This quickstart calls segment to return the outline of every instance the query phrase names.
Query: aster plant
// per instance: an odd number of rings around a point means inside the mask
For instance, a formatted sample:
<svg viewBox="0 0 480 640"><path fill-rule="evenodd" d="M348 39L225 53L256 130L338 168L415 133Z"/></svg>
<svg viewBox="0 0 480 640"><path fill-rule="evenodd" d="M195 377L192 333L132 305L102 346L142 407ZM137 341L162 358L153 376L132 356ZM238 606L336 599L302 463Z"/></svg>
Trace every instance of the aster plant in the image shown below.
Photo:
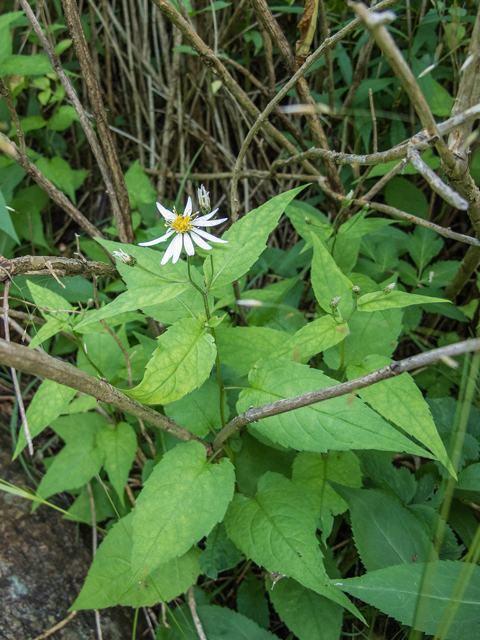
<svg viewBox="0 0 480 640"><path fill-rule="evenodd" d="M194 242L200 249L208 250L212 248L205 240L216 243L223 243L227 242L199 228L215 226L224 223L228 218L212 220L219 208L210 211L210 196L203 185L198 190L198 197L203 215L199 217L200 211L193 213L192 200L189 196L183 214L179 214L174 205L173 212L165 208L161 203L157 202L157 208L166 221L165 226L169 229L164 235L151 241L138 243L142 246L152 246L165 241L173 236L171 241L161 261L162 266L172 258L173 265L177 262L181 254L183 247L188 256L193 256L195 252Z"/></svg>

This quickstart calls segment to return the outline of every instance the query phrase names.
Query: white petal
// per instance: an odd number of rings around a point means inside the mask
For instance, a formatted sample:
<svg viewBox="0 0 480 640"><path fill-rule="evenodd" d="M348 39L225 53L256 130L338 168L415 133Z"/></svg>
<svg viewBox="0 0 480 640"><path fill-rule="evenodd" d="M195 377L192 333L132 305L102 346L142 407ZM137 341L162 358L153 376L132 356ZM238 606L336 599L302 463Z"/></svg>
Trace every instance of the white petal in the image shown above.
<svg viewBox="0 0 480 640"><path fill-rule="evenodd" d="M164 241L170 237L174 232L174 230L173 229L169 229L166 234L161 237L154 240L142 243L139 243L139 246L152 246L159 243Z"/></svg>
<svg viewBox="0 0 480 640"><path fill-rule="evenodd" d="M190 217L192 213L192 201L190 196L189 196L187 201L183 215L183 217Z"/></svg>
<svg viewBox="0 0 480 640"><path fill-rule="evenodd" d="M197 219L197 221L200 220L208 220L214 216L218 210L218 208L207 214Z"/></svg>
<svg viewBox="0 0 480 640"><path fill-rule="evenodd" d="M170 211L165 208L161 203L157 202L156 204L157 208L161 214L166 220L171 221L175 220L176 216Z"/></svg>
<svg viewBox="0 0 480 640"><path fill-rule="evenodd" d="M161 265L165 265L173 255L174 251L174 246L178 236L175 236L167 248L163 257L161 261Z"/></svg>
<svg viewBox="0 0 480 640"><path fill-rule="evenodd" d="M216 237L202 230L198 229L196 229L196 233L197 233L201 236L209 241L214 242L223 243L227 243L228 241L223 240Z"/></svg>
<svg viewBox="0 0 480 640"><path fill-rule="evenodd" d="M201 248L205 250L211 250L211 247L194 232L195 231L190 231L190 235L194 242Z"/></svg>
<svg viewBox="0 0 480 640"><path fill-rule="evenodd" d="M221 224L227 220L228 218L221 219L215 220L208 220L206 221L201 218L196 220L192 221L192 225L197 226L207 227L214 226Z"/></svg>
<svg viewBox="0 0 480 640"><path fill-rule="evenodd" d="M183 242L183 234L178 234L174 240L172 241L173 249L173 256L172 263L175 264L178 260L180 256L182 250Z"/></svg>
<svg viewBox="0 0 480 640"><path fill-rule="evenodd" d="M191 237L190 237L189 233L185 233L184 236L184 245L187 255L192 256L194 255L195 251L192 241Z"/></svg>

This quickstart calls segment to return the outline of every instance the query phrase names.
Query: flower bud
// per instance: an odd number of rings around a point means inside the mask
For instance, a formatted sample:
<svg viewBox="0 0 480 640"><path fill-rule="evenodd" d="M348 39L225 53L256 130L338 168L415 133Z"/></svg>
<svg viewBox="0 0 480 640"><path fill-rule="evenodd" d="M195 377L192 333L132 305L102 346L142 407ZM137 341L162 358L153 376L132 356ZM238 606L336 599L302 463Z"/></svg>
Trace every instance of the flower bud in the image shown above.
<svg viewBox="0 0 480 640"><path fill-rule="evenodd" d="M312 223L311 219L309 217L305 217L304 221L305 221L306 224L311 225Z"/></svg>
<svg viewBox="0 0 480 640"><path fill-rule="evenodd" d="M388 285L383 289L383 293L386 295L392 292L394 288L396 283L392 283Z"/></svg>
<svg viewBox="0 0 480 640"><path fill-rule="evenodd" d="M361 293L361 289L360 287L355 285L354 287L353 285L352 293L357 296L359 296Z"/></svg>
<svg viewBox="0 0 480 640"><path fill-rule="evenodd" d="M120 250L112 252L115 258L119 260L125 264L133 267L134 266L136 265L137 261L134 257L120 249Z"/></svg>
<svg viewBox="0 0 480 640"><path fill-rule="evenodd" d="M341 296L337 296L339 297L335 297L330 301L329 305L331 308L333 310L337 309L339 301L341 298Z"/></svg>
<svg viewBox="0 0 480 640"><path fill-rule="evenodd" d="M209 192L205 188L203 184L199 187L197 191L198 195L198 199L201 213L205 215L211 212L211 205L210 201Z"/></svg>

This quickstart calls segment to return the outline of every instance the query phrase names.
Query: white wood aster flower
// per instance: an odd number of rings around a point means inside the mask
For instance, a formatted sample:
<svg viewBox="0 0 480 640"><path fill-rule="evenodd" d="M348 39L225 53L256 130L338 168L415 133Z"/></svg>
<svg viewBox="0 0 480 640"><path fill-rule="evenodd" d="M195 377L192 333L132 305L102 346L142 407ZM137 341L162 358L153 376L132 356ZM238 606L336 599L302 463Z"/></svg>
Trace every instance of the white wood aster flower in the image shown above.
<svg viewBox="0 0 480 640"><path fill-rule="evenodd" d="M174 206L173 213L157 202L157 207L160 212L166 221L165 226L169 228L166 234L154 240L142 243L138 243L142 246L151 246L164 241L174 235L173 239L169 245L161 261L162 265L166 264L171 257L173 265L178 261L183 247L190 257L196 252L193 243L205 250L211 250L211 247L203 238L211 242L222 243L228 242L216 237L198 228L201 227L211 227L225 222L227 218L212 220L211 219L219 209L197 218L200 212L192 213L192 202L191 197L189 197L183 214L178 214Z"/></svg>

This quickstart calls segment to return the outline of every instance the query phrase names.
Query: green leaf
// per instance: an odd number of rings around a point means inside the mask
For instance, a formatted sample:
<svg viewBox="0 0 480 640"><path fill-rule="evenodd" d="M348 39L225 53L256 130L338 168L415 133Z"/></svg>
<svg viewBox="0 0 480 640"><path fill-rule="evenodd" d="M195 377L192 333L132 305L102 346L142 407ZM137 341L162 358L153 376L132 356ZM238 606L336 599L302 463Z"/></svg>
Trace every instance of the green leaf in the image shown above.
<svg viewBox="0 0 480 640"><path fill-rule="evenodd" d="M434 303L446 303L451 302L450 300L419 295L394 290L389 293L385 293L383 291L368 293L362 296L358 300L358 311L369 312L395 308L402 308L407 306Z"/></svg>
<svg viewBox="0 0 480 640"><path fill-rule="evenodd" d="M11 219L9 210L7 208L6 204L5 199L1 190L0 191L0 229L13 239L18 245L20 242Z"/></svg>
<svg viewBox="0 0 480 640"><path fill-rule="evenodd" d="M330 314L309 323L300 329L283 344L281 348L272 354L276 357L281 357L304 363L305 363L313 356L343 341L348 334L348 328L347 324L338 324Z"/></svg>
<svg viewBox="0 0 480 640"><path fill-rule="evenodd" d="M201 386L209 376L216 357L216 350L212 335L201 322L194 318L189 318L177 322L158 338L158 346L147 366L145 375L141 383L126 394L145 404L166 404L179 399L194 389Z"/></svg>
<svg viewBox="0 0 480 640"><path fill-rule="evenodd" d="M45 499L52 494L79 488L89 481L100 472L104 458L104 452L96 446L94 434L85 431L69 441L65 446L55 457L41 481L36 494Z"/></svg>
<svg viewBox="0 0 480 640"><path fill-rule="evenodd" d="M336 490L347 502L349 506L355 543L363 563L368 571L373 571L393 565L420 562L424 562L428 557L432 544L423 525L397 498L375 489L363 490L338 485L334 485Z"/></svg>
<svg viewBox="0 0 480 640"><path fill-rule="evenodd" d="M134 522L134 538L132 556L132 570L136 576L142 576L145 566L151 571L172 558L183 554L194 544L209 533L217 522L221 521L233 494L235 478L233 466L228 458L223 458L218 465L206 459L206 450L202 444L192 441L177 445L165 454L148 479L136 502Z"/></svg>
<svg viewBox="0 0 480 640"><path fill-rule="evenodd" d="M97 436L97 444L105 455L105 459L104 466L108 474L109 478L121 501L124 506L125 483L126 484L131 466L135 457L135 453L137 448L137 440L135 432L131 426L125 422L120 422L115 426L107 423L100 431Z"/></svg>
<svg viewBox="0 0 480 640"><path fill-rule="evenodd" d="M68 510L67 514L63 516L64 519L76 521L80 520L92 524L92 507L91 498L92 495L95 507L95 522L98 523L110 518L116 518L116 515L109 489L104 483L92 482L91 487L91 497L90 494L87 486L83 487L75 501Z"/></svg>
<svg viewBox="0 0 480 640"><path fill-rule="evenodd" d="M49 195L37 185L33 185L17 191L10 205L15 211L13 215L13 223L16 231L19 237L35 244L46 247L50 253L50 247L44 236L43 223L42 218L40 214L50 201Z"/></svg>
<svg viewBox="0 0 480 640"><path fill-rule="evenodd" d="M94 333L89 333L82 335L82 346L78 348L77 359L77 367L91 375L104 377L110 381L114 380L119 370L125 363L125 357L119 346L113 336L102 326L98 332Z"/></svg>
<svg viewBox="0 0 480 640"><path fill-rule="evenodd" d="M76 204L75 192L82 184L89 172L86 170L73 170L64 158L56 157L49 159L41 157L33 162L55 186L69 197L74 204Z"/></svg>
<svg viewBox="0 0 480 640"><path fill-rule="evenodd" d="M328 579L323 564L323 557L315 533L317 525L317 519L312 509L312 505L304 490L279 474L268 472L259 480L259 489L255 497L236 494L226 514L225 521L228 535L245 554L250 559L270 572L277 572L294 578L303 585L340 604L362 619L360 614L348 599L340 597L339 591L324 585Z"/></svg>
<svg viewBox="0 0 480 640"><path fill-rule="evenodd" d="M409 180L405 178L397 176L388 182L385 188L385 198L388 205L393 207L400 208L410 214L426 219L428 216L429 207L427 199L423 191L416 186Z"/></svg>
<svg viewBox="0 0 480 640"><path fill-rule="evenodd" d="M342 497L334 490L329 481L351 487L360 488L362 484L362 477L359 460L352 451L337 452L333 451L326 456L318 453L308 452L301 452L297 454L293 466L292 480L305 488L318 514L321 518L330 514L335 515L342 513L348 509L348 505Z"/></svg>
<svg viewBox="0 0 480 640"><path fill-rule="evenodd" d="M270 625L268 602L265 593L265 587L262 580L258 580L253 573L248 573L240 584L236 595L237 609L238 613L242 614L256 622L262 628L268 629Z"/></svg>
<svg viewBox="0 0 480 640"><path fill-rule="evenodd" d="M71 608L72 610L93 609L101 609L119 604L132 607L151 606L159 602L168 602L186 591L191 584L195 582L200 572L198 561L200 551L194 547L178 558L174 558L141 577L141 583L132 584L131 566L130 559L132 551L133 525L133 514L130 513L115 524L99 547L89 570L84 586Z"/></svg>
<svg viewBox="0 0 480 640"><path fill-rule="evenodd" d="M338 230L337 238L347 238L351 239L356 238L361 238L369 233L379 230L394 223L394 221L381 218L366 218L369 212L368 210L363 209L343 223Z"/></svg>
<svg viewBox="0 0 480 640"><path fill-rule="evenodd" d="M229 366L242 375L246 375L260 358L267 358L276 351L281 350L288 338L285 333L265 327L223 327L216 329L216 343L221 364Z"/></svg>
<svg viewBox="0 0 480 640"><path fill-rule="evenodd" d="M75 390L50 380L44 380L38 388L26 412L27 420L31 437L34 438L64 412L73 397L77 392ZM13 459L15 459L27 444L23 429L21 429Z"/></svg>
<svg viewBox="0 0 480 640"><path fill-rule="evenodd" d="M440 84L433 79L433 97L431 101L430 107L433 114L442 117L448 117L451 115L454 99L446 89ZM453 26L452 24L447 26Z"/></svg>
<svg viewBox="0 0 480 640"><path fill-rule="evenodd" d="M329 450L376 449L398 451L403 450L423 456L428 455L425 451L406 438L357 398L352 402L346 397L338 397L261 420L252 429L285 446L290 446L298 450L325 452ZM311 369L307 366L278 359L259 362L249 375L250 387L241 392L237 407L239 414L247 410L251 406L257 407L282 399L290 398L305 393L337 385L338 383L318 370Z"/></svg>
<svg viewBox="0 0 480 640"><path fill-rule="evenodd" d="M141 204L152 202L155 202L156 198L156 191L152 186L148 178L140 165L139 160L136 160L125 174L125 183L127 188L130 204L132 210L137 210Z"/></svg>
<svg viewBox="0 0 480 640"><path fill-rule="evenodd" d="M354 596L376 607L388 615L409 626L413 625L417 599L421 588L425 592L425 587L422 583L422 576L425 569L425 564L416 563L412 564L392 566L384 569L368 573L361 577L335 581L335 585ZM435 634L446 607L450 600L453 588L465 563L439 560L436 564L435 576L431 589L421 595L427 600L426 617L419 630L429 635ZM461 640L478 637L480 599L480 566L474 566L472 575L458 608L454 623L447 634L448 640Z"/></svg>
<svg viewBox="0 0 480 640"><path fill-rule="evenodd" d="M403 429L409 435L413 436L430 450L436 457L451 473L455 478L455 472L436 428L427 403L412 377L407 373L403 373L391 379L381 381L372 386L357 391L361 398L384 417ZM347 375L350 380L361 376L391 364L392 360L377 355L373 355L366 358L361 366L350 366L347 370Z"/></svg>
<svg viewBox="0 0 480 640"><path fill-rule="evenodd" d="M69 323L53 316L50 316L45 324L38 329L35 325L32 330L33 335L32 340L28 346L29 348L33 349L40 345L47 340L61 331L69 328Z"/></svg>
<svg viewBox="0 0 480 640"><path fill-rule="evenodd" d="M243 555L227 535L224 523L219 523L213 529L208 536L205 545L205 549L202 553L199 560L202 571L211 579L216 580L219 572L225 571L234 567L242 560Z"/></svg>
<svg viewBox="0 0 480 640"><path fill-rule="evenodd" d="M341 606L305 587L292 579L284 578L276 583L273 589L268 591L271 602L280 618L295 635L300 640L338 640L341 632L343 619L343 611Z"/></svg>
<svg viewBox="0 0 480 640"><path fill-rule="evenodd" d="M62 414L71 414L89 411L97 405L98 401L94 397L87 395L83 395L78 398L72 401L62 412Z"/></svg>
<svg viewBox="0 0 480 640"><path fill-rule="evenodd" d="M174 265L170 262L163 266L159 265L163 254L158 251L133 245L126 245L116 242L101 240L97 238L95 239L110 252L117 250L122 250L136 258L138 263L135 267L128 266L117 260L117 267L129 290L119 296L115 300L99 310L86 317L77 327L81 328L96 321L116 316L127 311L134 311L147 308L177 296L192 286L188 281L187 266L185 262L179 261Z"/></svg>
<svg viewBox="0 0 480 640"><path fill-rule="evenodd" d="M217 380L209 379L199 388L189 393L179 400L168 404L164 408L165 414L199 437L203 438L211 431L220 430L222 427L220 412L220 391ZM224 407L225 419L228 420L229 414L228 404L224 398Z"/></svg>
<svg viewBox="0 0 480 640"><path fill-rule="evenodd" d="M198 317L205 314L205 304L203 295L193 287L190 286L179 294L169 299L154 305L143 308L145 315L154 319L166 325L174 324L180 320L185 318ZM209 299L209 308L212 309L213 305L213 298L210 294Z"/></svg>
<svg viewBox="0 0 480 640"><path fill-rule="evenodd" d="M210 640L277 640L277 636L260 627L252 620L226 607L206 605L197 606L197 612L206 636ZM189 609L185 612L181 608L176 625L172 624L170 629L157 628L157 640L198 640L198 634L196 630Z"/></svg>
<svg viewBox="0 0 480 640"><path fill-rule="evenodd" d="M34 55L11 55L0 61L0 73L4 75L8 74L25 76L26 75L41 75L55 73L46 55L42 53Z"/></svg>
<svg viewBox="0 0 480 640"><path fill-rule="evenodd" d="M17 12L12 12L4 13L4 14L0 16L0 29L4 28L5 26L9 25L20 17L24 15L24 11L15 11Z"/></svg>
<svg viewBox="0 0 480 640"><path fill-rule="evenodd" d="M248 271L263 251L269 235L274 229L285 208L297 194L301 192L306 186L302 186L276 196L258 208L250 212L235 223L223 234L222 239L230 243L212 251L213 268L210 260L205 260L204 267L206 280L211 286L220 287L226 284L229 285Z"/></svg>
<svg viewBox="0 0 480 640"><path fill-rule="evenodd" d="M54 131L63 131L69 127L74 121L79 121L78 115L74 107L69 105L62 105L58 110L49 120L47 124L47 129Z"/></svg>
<svg viewBox="0 0 480 640"><path fill-rule="evenodd" d="M459 474L458 478L458 482L455 487L458 490L474 491L476 492L480 491L480 463L473 463L467 467Z"/></svg>
<svg viewBox="0 0 480 640"><path fill-rule="evenodd" d="M312 235L315 235L324 242L333 234L333 226L329 223L328 219L324 214L308 203L300 201L294 201L288 205L285 211L295 229L302 238L306 240L306 249L312 246Z"/></svg>
<svg viewBox="0 0 480 640"><path fill-rule="evenodd" d="M33 300L39 309L44 318L48 319L52 314L54 318L58 319L64 322L68 322L70 318L70 314L67 312L73 309L71 304L61 296L45 287L40 286L32 281L27 279L27 285ZM54 313L59 311L59 313Z"/></svg>
<svg viewBox="0 0 480 640"><path fill-rule="evenodd" d="M352 292L353 286L349 279L341 272L327 248L323 242L313 235L312 240L314 250L311 273L312 284L318 303L325 312L331 314L330 302L333 298L340 297L338 306L344 318L350 313L353 307L353 303Z"/></svg>
<svg viewBox="0 0 480 640"><path fill-rule="evenodd" d="M324 360L331 369L335 370L340 366L344 367L350 364L360 364L365 357L374 353L390 357L397 346L397 340L402 330L402 320L403 312L399 309L387 309L387 310L370 313L354 313L348 322L349 333L343 342L324 352Z"/></svg>
<svg viewBox="0 0 480 640"><path fill-rule="evenodd" d="M443 248L443 240L437 236L435 232L422 226L417 225L413 234L409 237L408 250L412 258L419 270L421 272Z"/></svg>

